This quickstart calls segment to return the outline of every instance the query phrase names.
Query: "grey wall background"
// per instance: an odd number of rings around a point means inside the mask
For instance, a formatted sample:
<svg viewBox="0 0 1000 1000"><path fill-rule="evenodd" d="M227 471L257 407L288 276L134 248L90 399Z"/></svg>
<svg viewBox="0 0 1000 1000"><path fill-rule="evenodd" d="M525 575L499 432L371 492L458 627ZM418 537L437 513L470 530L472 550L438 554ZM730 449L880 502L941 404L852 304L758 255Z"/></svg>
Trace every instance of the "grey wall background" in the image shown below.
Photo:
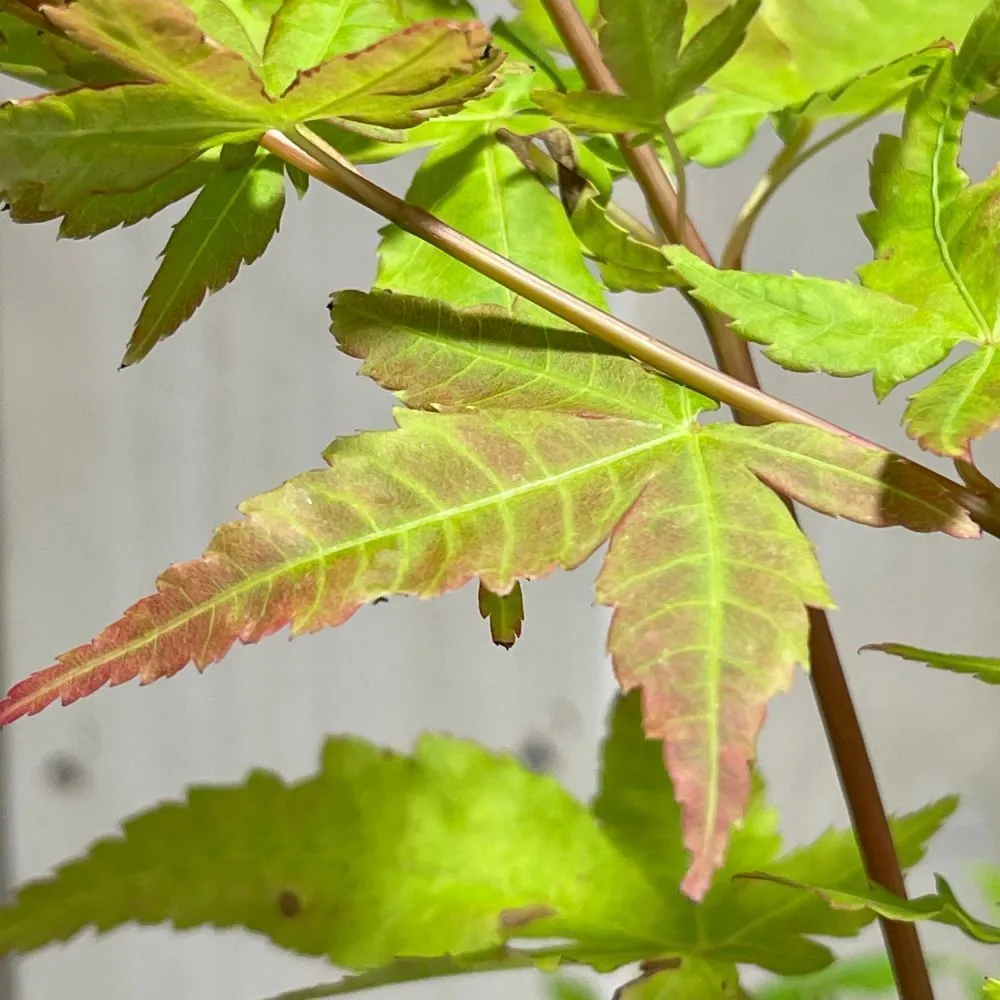
<svg viewBox="0 0 1000 1000"><path fill-rule="evenodd" d="M92 635L142 594L168 563L195 556L239 501L319 462L319 452L335 435L388 425L391 397L353 374L357 364L335 351L324 306L332 289L367 286L373 275L378 219L317 184L303 204L290 203L272 250L141 365L120 374L115 369L175 212L91 243L55 242L55 226L0 226L0 514L2 518L2 660L5 686ZM236 781L257 765L294 777L313 770L324 733L349 731L405 748L422 728L446 730L509 749L548 739L555 773L581 796L592 789L603 716L613 685L603 647L606 613L592 606L593 561L587 567L528 586L526 634L510 654L491 646L470 588L434 602L399 600L364 610L342 628L289 643L277 638L234 652L202 677L192 669L144 691L131 684L21 723L3 734L4 778L1 791L6 885L37 875L115 827L120 818L196 783ZM839 608L833 620L890 807L903 811L955 790L964 804L910 884L928 892L932 870L946 871L969 894L973 861L1000 861L997 702L990 688L855 651L863 642L894 640L994 655L1000 648L1000 561L994 540L971 544L806 517ZM332 977L325 963L290 957L241 934L128 929L97 940L90 934L14 965L10 995L25 1000L197 997L245 1000ZM868 252L854 216L867 208L867 157L885 121L869 127L815 160L786 186L758 229L747 266L846 278ZM808 684L801 676L791 694L775 700L761 744L764 767L791 841L809 838L846 816ZM866 383L785 374L763 362L767 387L906 453L915 453L898 427L904 392L877 407ZM774 143L763 137L741 165L693 175L693 212L715 246L770 155ZM676 296L618 297L617 311L686 351L708 359L700 330ZM407 988L398 999L535 996L537 977L513 973L488 985L469 980ZM977 121L967 146L966 165L980 177L999 156L1000 126ZM997 974L998 959L946 933L926 935L936 947L966 953ZM414 160L372 170L391 189L404 191ZM1000 475L1000 446L989 442L977 452L985 469Z"/></svg>

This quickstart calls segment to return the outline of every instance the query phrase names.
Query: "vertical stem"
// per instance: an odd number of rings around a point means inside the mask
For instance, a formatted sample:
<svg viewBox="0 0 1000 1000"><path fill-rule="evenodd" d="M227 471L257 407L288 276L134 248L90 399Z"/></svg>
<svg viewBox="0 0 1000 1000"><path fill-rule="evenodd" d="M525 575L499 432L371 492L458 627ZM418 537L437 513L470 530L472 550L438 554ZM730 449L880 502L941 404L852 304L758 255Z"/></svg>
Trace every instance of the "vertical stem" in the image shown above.
<svg viewBox="0 0 1000 1000"><path fill-rule="evenodd" d="M819 610L810 609L810 639L811 679L868 876L900 896L906 896L904 880L877 781L827 616ZM678 241L709 264L714 261L691 219L679 226L677 196L652 146L631 147L628 136L617 136L619 148L645 196L650 210L669 240ZM614 93L622 92L573 0L541 0L588 87ZM880 920L901 1000L934 1000L926 962L914 924ZM709 336L720 370L759 390L760 385L747 343L730 329L725 318L711 310L696 307ZM739 422L757 424L757 418L733 412Z"/></svg>

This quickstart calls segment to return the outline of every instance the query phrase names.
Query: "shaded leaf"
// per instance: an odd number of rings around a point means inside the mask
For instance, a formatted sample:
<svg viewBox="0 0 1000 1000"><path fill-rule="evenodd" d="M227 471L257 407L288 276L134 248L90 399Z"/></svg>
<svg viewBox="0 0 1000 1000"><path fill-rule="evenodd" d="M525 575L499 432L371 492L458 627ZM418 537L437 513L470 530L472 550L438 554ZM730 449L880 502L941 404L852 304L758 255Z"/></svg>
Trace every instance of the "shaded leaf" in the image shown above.
<svg viewBox="0 0 1000 1000"><path fill-rule="evenodd" d="M674 899L674 906L685 906L677 891L688 865L688 857L682 842L680 810L674 796L672 784L665 768L662 740L647 738L644 733L641 691L633 690L617 697L612 708L602 749L599 789L591 808L607 834L622 852L637 862L649 879L667 899Z"/></svg>
<svg viewBox="0 0 1000 1000"><path fill-rule="evenodd" d="M495 948L472 954L423 958L398 958L389 965L346 977L334 982L323 983L273 996L268 1000L319 1000L326 997L344 995L394 985L487 972L493 972L522 968L531 968L534 964L529 954L502 945Z"/></svg>
<svg viewBox="0 0 1000 1000"><path fill-rule="evenodd" d="M770 109L766 102L739 94L707 90L697 94L670 111L667 121L676 138L678 146L685 158L709 167L721 166L740 156L749 146L759 125L764 121Z"/></svg>
<svg viewBox="0 0 1000 1000"><path fill-rule="evenodd" d="M203 558L172 567L159 579L157 593L137 603L95 640L62 656L59 663L18 683L0 705L0 725L61 699L67 704L102 687L139 677L144 683L172 675L192 661L201 669L222 658L237 640L248 644L289 625L296 635L344 622L362 605L389 594L437 595L460 586L476 574L493 592L507 592L515 581L578 565L592 553L632 501L668 444L682 429L613 419L595 420L551 413L488 412L448 415L398 411L398 431L365 434L336 442L327 453L331 468L298 475L283 487L242 504L246 519L221 526Z"/></svg>
<svg viewBox="0 0 1000 1000"><path fill-rule="evenodd" d="M104 932L128 922L247 928L294 952L325 956L342 968L361 969L391 965L397 956L432 957L498 948L509 933L506 914L544 906L553 916L517 928L518 937L552 935L597 945L648 946L655 941L663 907L640 873L607 842L589 813L552 779L530 773L513 759L446 736L423 736L410 757L350 737L328 741L319 774L289 786L271 773L257 771L241 786L192 789L185 804L169 803L125 822L123 835L99 842L85 856L60 868L52 878L29 884L0 913L0 952L24 952L70 937L91 925ZM181 844L198 844L197 850L177 851Z"/></svg>
<svg viewBox="0 0 1000 1000"><path fill-rule="evenodd" d="M895 94L900 105L904 104L907 95L913 87L921 83L939 61L947 57L953 50L951 44L939 42L917 52L911 53L860 74L849 81L830 90L818 92L790 110L813 121L834 117L861 116L880 106Z"/></svg>
<svg viewBox="0 0 1000 1000"><path fill-rule="evenodd" d="M47 7L46 15L52 23L76 42L120 64L143 78L173 84L201 97L207 106L225 109L230 113L266 115L267 103L261 82L243 56L206 36L193 11L176 0L74 0L70 4Z"/></svg>
<svg viewBox="0 0 1000 1000"><path fill-rule="evenodd" d="M571 219L574 230L587 250L597 260L604 285L612 292L627 290L652 292L678 283L661 248L638 239L611 218L606 208L599 203L594 193L585 193L574 208Z"/></svg>
<svg viewBox="0 0 1000 1000"><path fill-rule="evenodd" d="M415 175L406 198L487 247L595 305L604 305L602 291L587 269L579 244L559 201L521 165L514 153L492 136L492 119L474 129L471 124L432 150ZM499 306L516 318L556 326L567 324L495 282L470 270L454 258L392 225L383 231L376 285L381 289L439 299L459 307L487 304Z"/></svg>
<svg viewBox="0 0 1000 1000"><path fill-rule="evenodd" d="M7 3L0 11L0 72L47 90L69 90L79 82L95 85L104 85L126 82L132 78L127 71L87 50L21 19L11 11L11 4Z"/></svg>
<svg viewBox="0 0 1000 1000"><path fill-rule="evenodd" d="M601 9L603 23L600 32L600 47L606 63L625 92L661 116L666 112L673 102L668 76L676 69L684 31L686 0L602 0Z"/></svg>
<svg viewBox="0 0 1000 1000"><path fill-rule="evenodd" d="M971 460L970 441L985 434L1000 424L1000 355L995 347L990 346L971 354L950 367L931 384L920 390L911 397L904 415L907 433L923 447L944 455Z"/></svg>
<svg viewBox="0 0 1000 1000"><path fill-rule="evenodd" d="M510 649L521 635L524 616L523 597L520 582L516 582L508 594L496 594L480 582L478 593L478 604L481 617L489 620L492 640L495 644Z"/></svg>
<svg viewBox="0 0 1000 1000"><path fill-rule="evenodd" d="M89 238L121 226L127 227L152 216L204 186L219 169L218 149L211 149L146 186L135 190L110 194L92 193L71 205L61 221L59 236L75 239Z"/></svg>
<svg viewBox="0 0 1000 1000"><path fill-rule="evenodd" d="M662 106L666 111L696 91L728 63L745 42L748 28L761 6L761 0L735 0L695 32L686 44L675 65L668 61L661 98L666 102Z"/></svg>
<svg viewBox="0 0 1000 1000"><path fill-rule="evenodd" d="M334 56L364 48L391 33L409 25L400 4L388 4L381 0L286 0L279 8L267 38L264 54L263 78L270 93L280 95L294 82L299 71L318 66Z"/></svg>
<svg viewBox="0 0 1000 1000"><path fill-rule="evenodd" d="M682 247L669 247L664 252L676 271L690 284L695 297L734 319L735 329L749 339L769 345L764 354L782 366L795 371L822 371L844 377L874 371L877 395L883 396L896 385L939 362L966 334L945 317L857 285L825 279L716 270Z"/></svg>
<svg viewBox="0 0 1000 1000"><path fill-rule="evenodd" d="M641 135L661 132L664 125L663 113L650 109L646 103L634 97L587 90L564 93L548 90L536 90L531 95L536 104L555 119L576 131L598 133L637 133Z"/></svg>
<svg viewBox="0 0 1000 1000"><path fill-rule="evenodd" d="M259 69L265 40L270 28L272 18L280 7L282 0L185 0L186 5L195 13L198 25L208 36L242 56L255 70Z"/></svg>
<svg viewBox="0 0 1000 1000"><path fill-rule="evenodd" d="M692 861L681 887L691 898L701 899L723 857L730 827L742 815L750 795L750 766L767 700L789 686L795 662L808 664L806 605L823 608L832 605L810 546L779 499L736 462L695 434L677 442L662 458L660 471L613 533L609 553L597 583L598 600L615 608L609 639L616 674L624 690L642 687L646 733L665 740L666 761L684 817L685 842Z"/></svg>
<svg viewBox="0 0 1000 1000"><path fill-rule="evenodd" d="M734 966L694 959L684 959L677 968L670 968L647 975L643 975L620 988L615 994L614 1000L739 1000L746 996L740 986L738 970Z"/></svg>
<svg viewBox="0 0 1000 1000"><path fill-rule="evenodd" d="M962 907L945 879L939 875L935 876L937 893L908 899L898 896L873 882L863 891L846 891L820 884L782 877L769 873L754 872L747 877L767 880L786 887L811 892L834 909L848 910L868 909L889 920L909 922L928 920L959 928L970 938L983 943L1000 944L1000 928L975 918Z"/></svg>
<svg viewBox="0 0 1000 1000"><path fill-rule="evenodd" d="M394 128L411 128L433 115L458 109L464 102L484 92L490 86L505 56L500 52L487 53L491 35L480 22L455 22L439 20L410 26L359 51L338 55L311 70L303 71L275 107L275 113L284 124L334 116Z"/></svg>
<svg viewBox="0 0 1000 1000"><path fill-rule="evenodd" d="M218 290L235 278L240 266L251 263L262 254L277 231L284 206L284 174L281 162L272 156L262 156L231 170L221 170L210 179L186 214L174 228L163 253L160 267L145 294L145 301L122 364L131 365L146 356L156 343L169 336L192 315L207 294Z"/></svg>
<svg viewBox="0 0 1000 1000"><path fill-rule="evenodd" d="M822 513L877 527L900 525L917 532L941 531L959 538L979 537L980 532L948 483L925 468L887 451L808 427L783 423L753 428L722 424L712 434L744 458L749 468L775 490Z"/></svg>
<svg viewBox="0 0 1000 1000"><path fill-rule="evenodd" d="M594 986L582 980L554 974L546 977L545 988L545 993L549 1000L601 1000Z"/></svg>
<svg viewBox="0 0 1000 1000"><path fill-rule="evenodd" d="M971 675L984 682L991 684L1000 684L1000 659L988 657L937 652L892 642L871 644L862 647L863 650L877 650L909 661L920 662L932 667L957 673Z"/></svg>
<svg viewBox="0 0 1000 1000"><path fill-rule="evenodd" d="M828 948L810 939L810 935L842 937L852 936L874 919L874 912L863 910L835 910L810 892L795 893L774 882L751 879L738 879L726 885L716 884L698 910L700 939L711 942L704 950L706 956L739 963L750 961L783 975L799 974L822 968L834 960ZM759 866L778 877L795 881L815 881L846 892L864 892L868 882L853 834L849 831L828 830L812 843ZM910 868L923 857L925 845L957 807L957 797L948 797L917 812L891 820L893 836L902 868ZM751 870L752 862L741 870Z"/></svg>
<svg viewBox="0 0 1000 1000"><path fill-rule="evenodd" d="M332 296L333 331L343 351L366 360L359 370L396 394L408 407L439 410L476 409L554 410L582 415L624 417L656 424L687 420L691 399L708 408L715 404L655 374L581 331L542 327L517 322L497 310L478 308L457 311L440 302L377 291L370 294L347 291Z"/></svg>
<svg viewBox="0 0 1000 1000"><path fill-rule="evenodd" d="M226 139L238 139L254 132L254 126L246 121L226 120L197 98L162 85L127 85L103 90L80 90L10 103L0 109L0 190L10 203L12 216L17 222L56 217L80 208L90 194L131 192L152 183L197 156L201 151Z"/></svg>

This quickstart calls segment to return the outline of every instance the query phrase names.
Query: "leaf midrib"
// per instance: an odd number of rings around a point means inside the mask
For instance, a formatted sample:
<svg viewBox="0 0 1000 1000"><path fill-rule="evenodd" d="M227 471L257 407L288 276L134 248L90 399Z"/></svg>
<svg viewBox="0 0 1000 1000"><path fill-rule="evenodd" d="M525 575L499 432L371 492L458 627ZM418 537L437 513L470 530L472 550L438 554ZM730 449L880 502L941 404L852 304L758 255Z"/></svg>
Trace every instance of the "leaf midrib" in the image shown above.
<svg viewBox="0 0 1000 1000"><path fill-rule="evenodd" d="M268 572L255 575L226 590L137 639L96 658L87 660L79 666L63 672L50 683L33 690L30 696L31 701L58 697L60 691L77 679L87 676L101 667L158 641L161 637L177 631L199 616L215 609L265 583L269 584L279 577L297 573L309 566L324 563L346 552L392 536L405 534L438 522L459 518L490 506L543 489L552 488L562 482L598 469L611 466L641 453L654 450L687 433L686 429L671 428L669 432L597 460L579 465L570 470L541 479L397 525L383 531L369 533L280 565ZM203 558L215 550L210 547ZM293 633L295 620L292 616Z"/></svg>

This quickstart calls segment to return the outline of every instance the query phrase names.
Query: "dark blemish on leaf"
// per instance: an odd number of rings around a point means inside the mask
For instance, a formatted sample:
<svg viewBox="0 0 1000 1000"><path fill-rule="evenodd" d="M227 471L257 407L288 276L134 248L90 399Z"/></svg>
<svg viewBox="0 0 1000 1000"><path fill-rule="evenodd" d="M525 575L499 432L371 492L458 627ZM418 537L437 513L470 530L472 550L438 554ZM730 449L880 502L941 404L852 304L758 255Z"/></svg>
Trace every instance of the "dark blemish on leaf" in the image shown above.
<svg viewBox="0 0 1000 1000"><path fill-rule="evenodd" d="M517 749L517 756L528 769L536 773L544 774L553 771L558 759L558 754L555 744L547 737L534 735L526 738Z"/></svg>
<svg viewBox="0 0 1000 1000"><path fill-rule="evenodd" d="M640 969L645 976L650 976L656 973L663 971L680 968L682 961L678 958L667 958L663 959L653 959L644 961L640 963Z"/></svg>
<svg viewBox="0 0 1000 1000"><path fill-rule="evenodd" d="M280 892L277 898L277 904L280 914L287 918L293 918L299 915L302 910L302 905L299 896L291 890L285 889Z"/></svg>
<svg viewBox="0 0 1000 1000"><path fill-rule="evenodd" d="M503 910L500 915L500 927L502 931L509 931L517 929L537 920L555 916L557 912L551 907L541 903L522 907Z"/></svg>
<svg viewBox="0 0 1000 1000"><path fill-rule="evenodd" d="M58 752L48 756L43 763L44 778L48 785L53 791L64 794L68 794L78 792L85 786L87 778L87 770L84 764L74 755L68 753Z"/></svg>
<svg viewBox="0 0 1000 1000"><path fill-rule="evenodd" d="M389 598L386 596L380 596L371 602L372 606L374 606L385 603L388 603Z"/></svg>
<svg viewBox="0 0 1000 1000"><path fill-rule="evenodd" d="M481 59L486 60L490 58L493 52L493 48L491 44L488 43L485 47L482 54Z"/></svg>

